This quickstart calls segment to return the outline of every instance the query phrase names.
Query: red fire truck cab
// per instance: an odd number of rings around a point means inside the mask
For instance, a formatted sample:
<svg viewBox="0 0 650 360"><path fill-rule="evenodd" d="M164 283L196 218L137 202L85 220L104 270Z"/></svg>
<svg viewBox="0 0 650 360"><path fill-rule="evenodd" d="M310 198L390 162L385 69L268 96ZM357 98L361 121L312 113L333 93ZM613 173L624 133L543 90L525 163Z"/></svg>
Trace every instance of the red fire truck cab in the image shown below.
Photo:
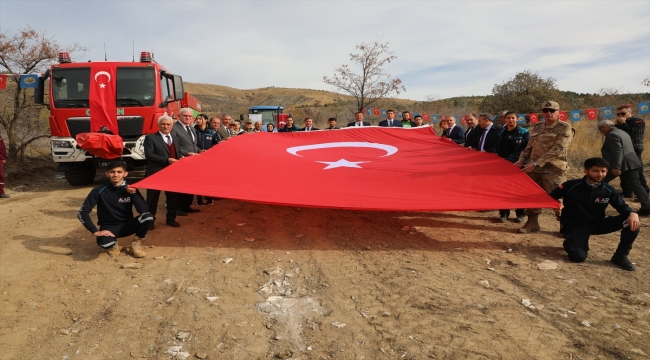
<svg viewBox="0 0 650 360"><path fill-rule="evenodd" d="M57 171L63 171L67 180L71 185L85 185L93 182L97 169L108 164L107 159L98 158L79 147L75 140L76 134L90 132L89 90L91 79L91 62L83 62L73 63L67 53L59 53L59 63L53 65L39 77L38 86L35 92L35 102L46 106L49 110L49 122L51 134L51 150L54 161L58 164ZM158 131L157 119L165 113L173 117L177 115L179 108L179 102L186 98L181 77L170 73L162 66L154 61L148 52L142 52L139 62L104 62L116 70L116 98L118 130L124 145L122 158L130 168L146 164L143 145L145 135ZM201 104L190 100L190 105ZM47 86L47 102L44 100ZM185 100L182 105L189 104Z"/></svg>

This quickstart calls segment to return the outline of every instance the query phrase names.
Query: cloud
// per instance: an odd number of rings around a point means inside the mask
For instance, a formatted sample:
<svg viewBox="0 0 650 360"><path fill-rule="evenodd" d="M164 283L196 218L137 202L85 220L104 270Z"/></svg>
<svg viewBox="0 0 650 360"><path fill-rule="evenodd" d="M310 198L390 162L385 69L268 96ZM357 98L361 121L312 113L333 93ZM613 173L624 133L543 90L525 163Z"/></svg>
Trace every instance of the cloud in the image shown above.
<svg viewBox="0 0 650 360"><path fill-rule="evenodd" d="M13 32L29 24L39 31L46 31L64 45L75 42L90 47L90 52L74 56L79 60L104 60L104 42L109 60L131 60L135 43L135 59L142 50L153 50L156 59L172 72L181 74L186 81L219 84L244 89L270 86L304 88L332 89L322 82L322 77L333 73L336 67L349 62L349 56L357 44L379 37L388 42L398 59L387 66L387 72L402 79L408 91L399 97L422 100L433 93L443 97L489 94L494 85L513 77L517 72L529 69L545 77L555 77L562 90L594 92L603 87L622 87L631 92L647 92L640 82L650 75L650 9L645 1L525 1L271 1L122 1L2 0L0 22L3 32Z"/></svg>

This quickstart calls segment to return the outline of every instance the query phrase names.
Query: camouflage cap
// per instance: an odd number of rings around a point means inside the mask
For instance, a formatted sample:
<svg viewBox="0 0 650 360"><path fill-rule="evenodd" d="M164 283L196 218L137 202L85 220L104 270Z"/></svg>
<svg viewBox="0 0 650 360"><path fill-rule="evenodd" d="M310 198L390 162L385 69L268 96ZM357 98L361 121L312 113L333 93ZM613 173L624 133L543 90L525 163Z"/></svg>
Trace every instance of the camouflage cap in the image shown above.
<svg viewBox="0 0 650 360"><path fill-rule="evenodd" d="M550 109L559 110L560 108L559 104L557 102L553 101L546 101L546 102L542 104L541 108L544 109Z"/></svg>

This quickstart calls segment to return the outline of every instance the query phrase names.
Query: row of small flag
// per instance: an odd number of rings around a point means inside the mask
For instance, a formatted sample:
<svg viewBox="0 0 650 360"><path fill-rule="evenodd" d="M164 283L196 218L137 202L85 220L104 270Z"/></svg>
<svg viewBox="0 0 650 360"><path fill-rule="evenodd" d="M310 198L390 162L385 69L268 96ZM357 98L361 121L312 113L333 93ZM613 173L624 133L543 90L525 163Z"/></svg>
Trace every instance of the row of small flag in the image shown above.
<svg viewBox="0 0 650 360"><path fill-rule="evenodd" d="M592 108L584 110L560 111L559 114L559 119L562 121L570 120L574 122L580 121L585 114L588 120L597 120L599 111L602 119L609 119L615 117L615 111L614 107L604 107L602 108ZM529 114L518 114L518 124L526 124L526 116L532 124L539 122L540 118L540 113L533 113ZM441 117L445 115L414 112L411 117L421 116L426 123L430 121L437 124ZM365 114L385 117L387 112L388 111L376 108L364 108ZM637 104L638 114L643 115L650 113L650 102L642 102ZM462 116L454 116L458 121L465 123L464 117ZM403 112L397 112L398 119L403 119Z"/></svg>
<svg viewBox="0 0 650 360"><path fill-rule="evenodd" d="M21 74L20 77L19 84L20 88L36 88L38 84L37 79L38 81L38 74ZM0 74L0 89L6 89L7 85L7 80L8 74Z"/></svg>
<svg viewBox="0 0 650 360"><path fill-rule="evenodd" d="M559 116L560 120L565 121L569 119L575 122L581 120L583 113L590 120L597 120L599 110L603 119L613 118L615 115L614 107L604 107L602 108L592 108L584 110L560 111ZM38 74L21 74L19 82L20 88L36 88L38 84ZM526 117L527 115L531 123L535 123L539 122L539 113L532 113L530 114L518 114L518 123L522 124L526 124ZM413 116L421 115L425 122L433 121L431 122L438 124L441 115L437 114L418 113L416 111ZM386 117L387 110L375 108L364 108L364 112L369 115L381 116ZM637 104L638 114L643 115L650 113L650 102L642 102ZM6 89L7 78L8 74L0 74L0 89ZM464 118L461 116L456 116L456 119L464 123ZM397 115L401 120L403 113L398 111Z"/></svg>

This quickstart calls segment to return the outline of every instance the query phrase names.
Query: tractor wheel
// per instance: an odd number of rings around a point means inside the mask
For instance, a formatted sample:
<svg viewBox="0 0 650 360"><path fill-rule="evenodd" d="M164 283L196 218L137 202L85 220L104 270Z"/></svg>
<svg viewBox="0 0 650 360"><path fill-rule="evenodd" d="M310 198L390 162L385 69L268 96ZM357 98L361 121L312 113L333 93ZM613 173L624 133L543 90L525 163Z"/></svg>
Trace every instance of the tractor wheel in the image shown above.
<svg viewBox="0 0 650 360"><path fill-rule="evenodd" d="M84 163L73 163L75 164L70 164L69 168L65 172L65 177L67 181L70 185L77 186L81 186L90 184L94 181L96 173L96 169L92 164Z"/></svg>

